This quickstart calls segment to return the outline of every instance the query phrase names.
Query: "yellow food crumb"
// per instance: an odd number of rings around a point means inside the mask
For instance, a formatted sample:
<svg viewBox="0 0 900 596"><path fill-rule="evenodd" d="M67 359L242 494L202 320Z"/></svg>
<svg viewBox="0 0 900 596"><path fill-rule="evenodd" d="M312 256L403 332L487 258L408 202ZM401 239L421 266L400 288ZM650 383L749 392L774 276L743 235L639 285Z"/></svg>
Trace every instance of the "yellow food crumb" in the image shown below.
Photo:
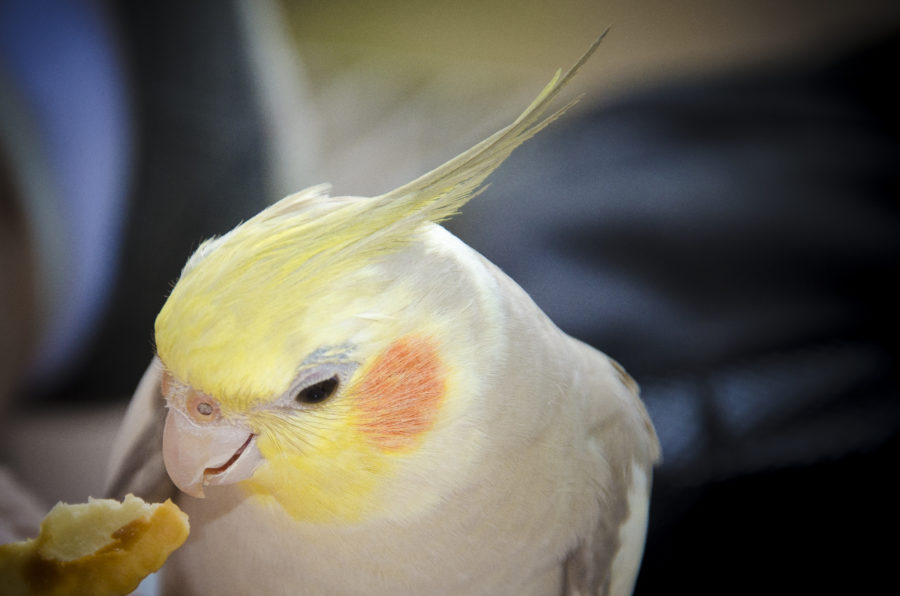
<svg viewBox="0 0 900 596"><path fill-rule="evenodd" d="M5 596L71 596L87 594L106 596L130 593L148 575L161 567L171 553L183 544L189 533L188 516L169 500L160 504L148 504L134 495L127 495L122 502L109 499L89 499L88 503L72 504L58 503L42 521L38 538L0 546L0 586Z"/></svg>

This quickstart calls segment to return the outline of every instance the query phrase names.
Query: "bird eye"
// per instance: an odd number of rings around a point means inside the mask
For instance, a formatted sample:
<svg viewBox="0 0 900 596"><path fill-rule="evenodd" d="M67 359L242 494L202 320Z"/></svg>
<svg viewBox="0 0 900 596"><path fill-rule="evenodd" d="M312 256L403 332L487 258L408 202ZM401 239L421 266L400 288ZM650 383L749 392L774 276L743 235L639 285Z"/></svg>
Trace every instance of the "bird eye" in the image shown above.
<svg viewBox="0 0 900 596"><path fill-rule="evenodd" d="M196 407L198 413L204 416L208 416L213 413L213 409L212 405L206 402L199 402Z"/></svg>
<svg viewBox="0 0 900 596"><path fill-rule="evenodd" d="M333 395L337 388L339 383L338 377L335 375L334 377L315 383L304 388L299 391L296 397L297 402L312 404L320 403Z"/></svg>

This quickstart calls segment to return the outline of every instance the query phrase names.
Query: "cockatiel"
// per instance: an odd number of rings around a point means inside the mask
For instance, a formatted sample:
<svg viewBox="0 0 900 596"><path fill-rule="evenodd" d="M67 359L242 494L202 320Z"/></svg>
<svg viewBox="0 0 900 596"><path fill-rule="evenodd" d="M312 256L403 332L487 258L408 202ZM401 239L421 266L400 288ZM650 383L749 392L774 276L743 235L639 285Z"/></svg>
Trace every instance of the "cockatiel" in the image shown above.
<svg viewBox="0 0 900 596"><path fill-rule="evenodd" d="M323 185L286 197L221 237L204 242L189 259L155 323L156 357L141 381L115 445L110 490L116 496L129 492L161 500L170 486L162 466L180 491L177 503L190 515L192 534L163 570L166 594L492 594L629 594L639 567L646 528L651 470L660 450L634 381L611 358L561 332L510 278L439 225L476 194L486 177L521 143L546 126L569 106L541 119L549 103L598 45L599 39L573 68L557 76L512 124L428 174L387 194L370 198L330 197Z"/></svg>

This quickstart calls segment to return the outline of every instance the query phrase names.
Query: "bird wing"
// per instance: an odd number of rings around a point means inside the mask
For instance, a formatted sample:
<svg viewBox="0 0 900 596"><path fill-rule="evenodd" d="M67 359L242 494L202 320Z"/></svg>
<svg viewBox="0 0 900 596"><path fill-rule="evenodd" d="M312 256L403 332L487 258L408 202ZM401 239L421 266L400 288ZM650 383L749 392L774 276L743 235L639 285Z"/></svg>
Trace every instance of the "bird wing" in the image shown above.
<svg viewBox="0 0 900 596"><path fill-rule="evenodd" d="M176 496L177 490L165 470L162 452L162 438L167 410L161 391L162 365L158 358L154 358L141 379L124 417L113 446L105 492L111 498L121 499L130 492L150 502L160 502Z"/></svg>
<svg viewBox="0 0 900 596"><path fill-rule="evenodd" d="M596 452L607 475L601 482L601 489L598 493L599 511L596 523L565 560L565 596L626 596L631 594L640 565L646 533L652 468L660 457L659 443L650 419L639 397L639 387L632 377L613 359L605 357L611 368L592 374L588 374L586 381L596 394L609 396L611 382L615 414L605 411L590 430L588 449Z"/></svg>

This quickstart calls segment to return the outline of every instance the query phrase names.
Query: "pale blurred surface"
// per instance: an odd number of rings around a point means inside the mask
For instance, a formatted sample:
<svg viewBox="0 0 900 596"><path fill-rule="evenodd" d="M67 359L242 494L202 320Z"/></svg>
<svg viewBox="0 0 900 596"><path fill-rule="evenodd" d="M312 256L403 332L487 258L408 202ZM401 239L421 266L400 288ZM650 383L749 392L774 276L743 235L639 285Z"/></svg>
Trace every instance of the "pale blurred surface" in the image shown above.
<svg viewBox="0 0 900 596"><path fill-rule="evenodd" d="M556 70L571 63L600 32L611 28L602 48L580 73L576 93L588 94L577 110L612 100L626 92L706 73L724 72L752 65L837 51L849 43L887 32L900 18L898 3L883 0L794 2L731 0L719 2L614 1L436 2L411 3L394 0L312 3L283 0L274 3L242 2L253 59L268 127L274 185L273 196L278 197L311 183L331 182L337 194L371 194L391 189L460 152L513 117ZM292 62L283 58L284 47L297 49ZM278 149L287 149L291 157L276 154ZM309 159L298 164L297 154Z"/></svg>
<svg viewBox="0 0 900 596"><path fill-rule="evenodd" d="M569 65L602 30L612 27L600 50L572 85L568 96L587 93L577 108L549 132L546 144L523 148L528 171L552 173L553 139L571 143L579 128L619 123L624 141L640 138L642 118L601 121L604 108L628 109L670 101L669 88L755 70L779 73L805 61L823 63L860 43L898 30L900 3L889 1L803 1L570 2L292 2L285 0L180 3L72 2L58 4L98 8L121 65L134 127L128 183L119 197L127 206L123 243L105 274L112 281L97 290L103 312L68 355L68 362L41 382L52 389L37 394L26 383L28 366L43 323L35 303L40 248L23 208L30 188L8 145L1 145L0 248L0 402L2 406L0 460L42 507L99 495L112 438L126 400L152 355L152 322L184 260L203 238L223 232L280 196L318 182L331 182L338 194L376 194L406 181L461 151L513 118L557 69ZM673 454L670 466L696 439L686 422L698 413L676 398L697 390L680 372L669 379L650 378L665 445ZM494 227L519 225L490 215L492 206L475 206L457 225L488 252L504 235L491 238ZM627 160L638 145L625 145L612 175L650 175ZM677 301L661 304L655 314L678 311L702 321L703 309ZM648 554L659 570L671 545L663 541ZM750 443L739 456L748 465L767 455ZM687 352L672 335L657 347L677 356ZM693 169L674 172L672 181L689 187ZM533 290L540 295L557 277L535 278ZM703 488L717 460L690 481ZM837 352L835 370L857 370ZM535 272L511 260L507 266L527 277ZM569 312L578 314L580 294L572 292ZM126 176L126 172L84 172L84 176ZM9 71L0 67L0 86L8 90ZM754 412L737 407L734 411L746 422ZM494 181L502 205L502 169ZM652 367L635 357L634 367L653 373ZM710 511L731 501L703 501ZM627 217L612 232L629 230ZM516 182L507 175L503 183L511 190ZM659 155L651 163L669 164Z"/></svg>
<svg viewBox="0 0 900 596"><path fill-rule="evenodd" d="M85 408L66 405L52 410L13 412L13 423L6 427L0 445L6 465L15 470L24 485L33 489L43 504L51 505L57 501L82 502L89 496L99 497L103 495L107 464L115 431L124 414L125 402Z"/></svg>

